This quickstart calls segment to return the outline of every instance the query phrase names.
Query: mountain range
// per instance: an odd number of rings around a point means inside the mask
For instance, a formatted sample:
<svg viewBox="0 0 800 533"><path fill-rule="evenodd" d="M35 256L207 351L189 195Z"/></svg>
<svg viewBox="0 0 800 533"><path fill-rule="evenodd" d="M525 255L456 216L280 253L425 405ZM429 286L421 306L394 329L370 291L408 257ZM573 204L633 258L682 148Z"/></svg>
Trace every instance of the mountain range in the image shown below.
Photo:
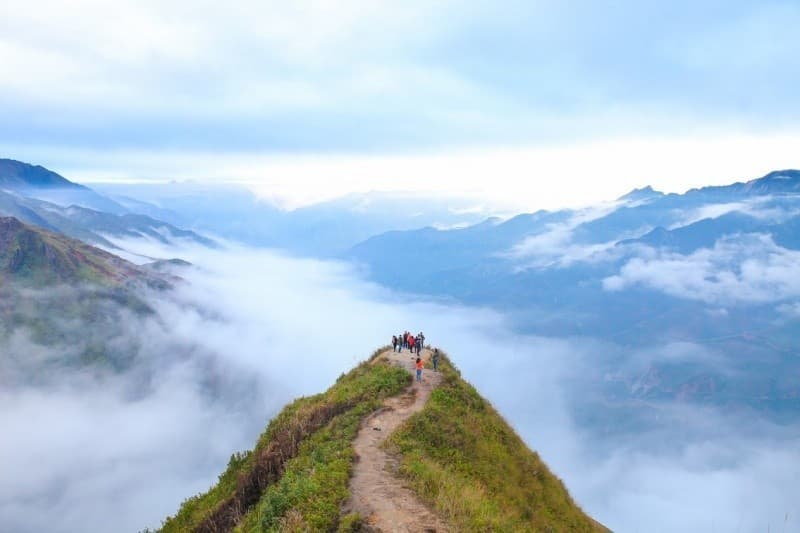
<svg viewBox="0 0 800 533"><path fill-rule="evenodd" d="M800 390L798 329L800 285L800 171L784 169L744 183L695 189L682 194L662 194L650 188L638 189L608 205L578 210L542 211L505 220L491 219L468 228L443 231L431 228L383 233L354 246L343 257L361 264L365 273L378 283L404 292L432 295L473 305L493 307L504 313L521 333L560 337L589 337L609 344L597 354L593 366L579 375L586 393L578 410L586 411L589 401L679 401L758 410L781 420L796 418L800 410ZM695 355L660 359L641 355L660 346L694 346ZM396 257L395 250L414 250L418 259L411 269Z"/></svg>
<svg viewBox="0 0 800 533"><path fill-rule="evenodd" d="M62 205L79 205L110 213L121 214L128 211L122 206L110 199L97 193L88 187L71 182L62 176L50 170L38 165L33 165L10 159L0 159L0 189L17 191L23 195L47 201L51 203Z"/></svg>
<svg viewBox="0 0 800 533"><path fill-rule="evenodd" d="M214 241L193 231L185 230L123 206L115 201L84 186L76 184L45 168L7 159L0 159L0 215L11 216L30 224L112 249L117 247L108 239L119 238L137 238L146 237L165 244L170 242L183 240L206 246L216 246Z"/></svg>
<svg viewBox="0 0 800 533"><path fill-rule="evenodd" d="M571 291L604 290L602 282L646 248L686 255L715 245L720 239L753 234L767 236L776 246L789 250L800 250L800 196L792 192L800 183L798 171L780 171L747 183L693 190L682 195L657 193L651 189L635 191L610 205L582 210L543 211L519 215L505 221L490 219L467 228L444 231L429 227L410 231L393 231L372 237L350 249L343 257L361 262L374 280L405 291L453 297L469 303L487 304L500 303L514 307L527 307L534 303L565 305ZM410 270L392 256L394 250L413 250L426 259ZM597 327L592 334L603 334L603 329Z"/></svg>
<svg viewBox="0 0 800 533"><path fill-rule="evenodd" d="M479 222L492 212L491 207L469 198L445 198L398 192L354 193L338 198L292 209L284 209L242 187L201 185L190 183L170 183L166 184L102 184L96 186L98 190L122 204L179 226L214 235L253 246L278 248L306 257L336 257L354 245L376 234L395 229L414 229L430 225L447 228L467 226Z"/></svg>
<svg viewBox="0 0 800 533"><path fill-rule="evenodd" d="M586 385L603 397L689 398L696 401L748 406L781 414L791 411L800 386L791 372L774 376L774 368L794 368L796 318L793 314L800 292L790 279L800 239L800 171L780 170L750 181L665 194L645 186L607 204L576 210L539 211L506 219L491 217L475 224L483 209L464 209L464 202L426 202L412 196L358 195L288 212L273 207L240 190L177 186L109 187L101 194L71 182L45 168L0 159L0 213L114 250L110 237L133 238L145 237L164 243L183 240L213 247L210 238L129 210L140 209L222 235L318 257L334 255L361 265L371 279L392 289L495 308L507 314L519 332L538 335L592 337L619 347L599 359ZM705 345L715 338L711 352L722 352L736 373L713 368L703 361L659 362L639 368L620 359L632 348L679 342ZM77 205L62 206L35 197L63 190L86 205L109 205L109 212ZM405 253L415 258L413 269L397 258ZM423 222L435 219L440 226L419 227ZM132 197L137 191L146 193L144 198ZM622 376L613 369L626 368ZM601 376L617 375L610 381Z"/></svg>
<svg viewBox="0 0 800 533"><path fill-rule="evenodd" d="M219 234L317 257L336 256L361 265L364 273L378 283L395 290L494 308L505 314L519 333L559 337L580 336L613 343L582 376L589 398L616 399L682 400L762 410L778 418L793 416L800 387L795 368L797 313L800 290L795 282L800 238L800 171L778 170L751 181L665 194L645 186L607 204L576 210L539 211L502 219L494 216L472 224L484 210L464 208L464 204L431 203L420 217L404 215L404 202L416 208L418 198L392 195L359 195L289 212L275 208L240 190L182 186L105 187L104 196L40 167L2 159L0 170L6 192L0 191L0 212L46 229L114 249L107 237L148 238L167 243L183 239L211 247L215 243L199 234L130 210L140 209ZM702 348L712 356L644 362L632 352L679 342ZM113 204L113 213L75 205L63 206L21 194L71 189L96 206L98 197ZM401 229L433 219L455 224ZM398 258L406 253L414 258L414 269ZM146 193L143 198L133 198L137 191ZM396 207L397 214L382 215Z"/></svg>

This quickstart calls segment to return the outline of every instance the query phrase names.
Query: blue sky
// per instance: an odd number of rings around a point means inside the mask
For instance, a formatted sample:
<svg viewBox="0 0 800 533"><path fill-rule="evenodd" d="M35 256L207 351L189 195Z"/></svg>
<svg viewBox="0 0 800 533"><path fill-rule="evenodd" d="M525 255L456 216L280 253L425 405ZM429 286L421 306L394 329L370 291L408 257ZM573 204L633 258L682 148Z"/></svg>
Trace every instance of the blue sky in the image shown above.
<svg viewBox="0 0 800 533"><path fill-rule="evenodd" d="M800 38L800 5L796 2L692 2L420 1L394 2L352 1L241 2L237 3L79 0L66 6L61 2L12 0L3 4L0 22L0 146L4 155L50 165L80 181L107 178L148 179L179 178L243 180L262 183L282 181L268 164L274 158L303 165L311 158L390 160L470 153L490 154L578 147L567 159L598 143L653 142L657 154L689 139L696 145L734 138L733 148L780 138L775 145L790 146L800 135ZM720 170L692 177L697 182L725 182L793 163L793 153L745 148L747 160L714 166L711 161L692 161L669 172L686 174L697 166ZM684 187L687 176L653 175L645 160L625 171L625 185L651 182L666 189ZM619 173L609 161L596 170L601 178L613 181ZM528 174L552 174L552 167L533 168ZM690 160L703 150L673 156Z"/></svg>

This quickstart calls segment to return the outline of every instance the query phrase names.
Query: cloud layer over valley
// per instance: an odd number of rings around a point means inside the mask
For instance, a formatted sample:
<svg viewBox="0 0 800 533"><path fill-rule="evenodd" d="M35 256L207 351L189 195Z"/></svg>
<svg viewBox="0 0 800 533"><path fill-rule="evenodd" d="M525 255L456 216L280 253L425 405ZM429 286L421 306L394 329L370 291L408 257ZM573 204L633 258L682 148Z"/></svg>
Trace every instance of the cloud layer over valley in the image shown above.
<svg viewBox="0 0 800 533"><path fill-rule="evenodd" d="M128 249L155 257L181 256L196 266L179 272L187 281L169 295L149 296L154 315L127 315L122 332L112 339L117 346L135 346L134 364L122 373L59 367L54 361L63 346L42 347L22 332L4 344L3 388L0 394L0 424L6 436L0 443L0 529L19 531L132 531L156 526L187 497L207 488L224 468L230 453L251 447L270 416L297 395L319 392L402 329L423 330L430 341L448 351L467 379L489 398L563 480L577 501L593 516L617 531L665 531L688 530L751 531L800 525L797 509L800 456L794 446L800 427L776 426L751 413L727 412L670 403L633 406L636 417L649 423L635 431L590 420L626 420L592 395L586 381L608 353L626 349L593 339L526 336L513 333L505 317L492 311L434 302L389 291L359 279L348 264L288 258L275 252L231 246L224 250L164 249L161 245L127 242ZM725 366L725 359L706 347L679 345L626 355L642 367L656 360L688 360ZM15 362L35 354L48 362L49 379L37 382Z"/></svg>
<svg viewBox="0 0 800 533"><path fill-rule="evenodd" d="M800 279L797 274L800 263L800 252L777 246L769 235L753 234L724 238L717 241L713 248L703 248L688 255L649 248L639 248L641 255L630 260L623 266L618 274L602 280L604 288L614 291L638 284L662 291L674 297L699 300L710 303L727 303L746 302L750 303L771 302L800 297Z"/></svg>

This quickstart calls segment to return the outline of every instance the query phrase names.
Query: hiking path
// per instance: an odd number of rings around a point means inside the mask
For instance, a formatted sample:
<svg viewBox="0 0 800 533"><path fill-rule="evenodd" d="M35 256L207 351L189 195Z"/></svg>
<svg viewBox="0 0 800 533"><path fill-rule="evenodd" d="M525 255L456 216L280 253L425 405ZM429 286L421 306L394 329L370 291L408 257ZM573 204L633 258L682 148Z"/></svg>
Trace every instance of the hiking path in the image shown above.
<svg viewBox="0 0 800 533"><path fill-rule="evenodd" d="M354 447L357 457L350 483L351 496L344 508L346 512L359 512L368 530L390 533L419 532L448 532L447 526L425 505L417 497L396 474L397 460L385 452L380 445L409 417L423 408L433 389L441 382L441 374L427 368L423 370L422 383L417 383L414 365L416 354L412 355L407 349L400 353L394 352L390 349L378 356L377 360L383 359L407 369L414 377L414 382L401 394L386 400L383 407L365 418L354 442ZM428 361L432 353L425 348L421 355L424 360Z"/></svg>

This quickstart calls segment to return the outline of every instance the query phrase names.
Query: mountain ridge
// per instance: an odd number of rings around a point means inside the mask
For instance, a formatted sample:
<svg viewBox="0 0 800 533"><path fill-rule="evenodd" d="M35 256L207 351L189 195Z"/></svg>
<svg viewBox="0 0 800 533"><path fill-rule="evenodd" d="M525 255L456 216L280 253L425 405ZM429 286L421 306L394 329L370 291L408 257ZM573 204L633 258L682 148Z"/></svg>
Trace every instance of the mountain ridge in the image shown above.
<svg viewBox="0 0 800 533"><path fill-rule="evenodd" d="M348 486L356 460L353 443L364 420L370 420L368 428L380 423L367 416L380 414L383 401L402 401L403 391L412 396L423 384L413 384L405 356L387 347L377 350L371 358L340 377L327 392L294 401L270 421L253 450L232 455L226 471L208 491L185 500L177 514L166 519L160 531L167 533L190 531L211 532L309 531L370 532L384 524L372 516L364 516L345 505L350 493ZM399 471L372 472L379 476L399 476L422 501L453 531L502 531L607 532L606 528L586 515L572 500L562 482L552 474L535 452L531 451L486 400L481 397L442 353L439 362L441 385L435 386L424 405L387 436L391 443L387 450L399 464ZM389 526L419 521L401 514ZM429 350L424 350L425 375L431 371Z"/></svg>
<svg viewBox="0 0 800 533"><path fill-rule="evenodd" d="M147 237L166 244L173 238L186 239L208 247L216 247L216 242L192 231L179 228L174 225L142 213L133 211L85 186L70 181L58 174L43 167L8 159L0 159L0 215L13 216L25 222L81 240L113 249L118 248L106 236L129 238Z"/></svg>
<svg viewBox="0 0 800 533"><path fill-rule="evenodd" d="M76 205L110 213L119 214L128 213L127 209L118 203L100 194L88 187L71 181L57 173L40 165L35 165L11 159L0 159L0 190L4 189L17 192L24 195L67 207L71 205Z"/></svg>
<svg viewBox="0 0 800 533"><path fill-rule="evenodd" d="M168 288L170 284L163 278L110 253L80 241L50 231L25 224L14 217L0 217L0 275L13 280L32 283L38 286L44 286L59 283L95 283L108 286L123 286L139 282L151 287L161 289Z"/></svg>
<svg viewBox="0 0 800 533"><path fill-rule="evenodd" d="M692 188L682 194L671 193L678 196L689 194L741 194L760 195L794 193L800 193L800 170L794 169L772 170L761 177L742 182L737 182L725 185L708 186ZM650 184L640 188L636 188L616 199L620 201L636 201L649 200L668 195L660 191L655 190Z"/></svg>
<svg viewBox="0 0 800 533"><path fill-rule="evenodd" d="M663 192L655 190L652 186L648 185L641 188L636 188L617 199L621 201L631 201L646 200L659 197L664 196Z"/></svg>
<svg viewBox="0 0 800 533"><path fill-rule="evenodd" d="M743 195L758 196L774 194L789 194L800 193L800 170L794 169L772 170L761 177L742 182L736 182L728 185L712 186L691 189L685 194L714 195Z"/></svg>
<svg viewBox="0 0 800 533"><path fill-rule="evenodd" d="M59 174L40 165L33 165L16 160L4 158L0 158L0 188L5 188L18 189L30 187L37 188L63 188L86 189L86 187L72 182L68 180Z"/></svg>

